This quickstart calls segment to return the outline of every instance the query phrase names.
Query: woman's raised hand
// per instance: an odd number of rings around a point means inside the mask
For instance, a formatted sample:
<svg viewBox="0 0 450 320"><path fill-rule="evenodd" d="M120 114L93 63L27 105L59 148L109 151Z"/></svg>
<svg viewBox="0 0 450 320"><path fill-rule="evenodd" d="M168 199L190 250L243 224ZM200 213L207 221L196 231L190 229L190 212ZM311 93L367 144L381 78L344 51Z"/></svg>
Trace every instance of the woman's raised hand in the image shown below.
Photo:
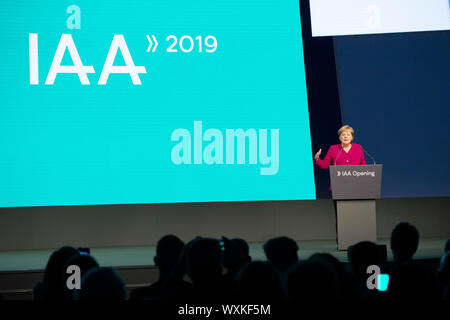
<svg viewBox="0 0 450 320"><path fill-rule="evenodd" d="M319 151L315 154L314 159L316 161L317 161L322 151L320 148Z"/></svg>

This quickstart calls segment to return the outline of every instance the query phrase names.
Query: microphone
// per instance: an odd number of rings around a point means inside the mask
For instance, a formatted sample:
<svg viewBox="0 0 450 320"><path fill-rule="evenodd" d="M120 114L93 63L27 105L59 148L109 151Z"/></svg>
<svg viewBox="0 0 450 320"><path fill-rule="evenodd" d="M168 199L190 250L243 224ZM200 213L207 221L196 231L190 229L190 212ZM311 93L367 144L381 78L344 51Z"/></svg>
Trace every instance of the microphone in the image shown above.
<svg viewBox="0 0 450 320"><path fill-rule="evenodd" d="M341 149L338 153L335 159L335 161L334 165L336 165L337 159L339 155L343 149L342 145L341 144Z"/></svg>
<svg viewBox="0 0 450 320"><path fill-rule="evenodd" d="M372 159L373 163L373 165L376 165L375 159L366 151L364 149L361 145L358 145L364 153L365 153Z"/></svg>

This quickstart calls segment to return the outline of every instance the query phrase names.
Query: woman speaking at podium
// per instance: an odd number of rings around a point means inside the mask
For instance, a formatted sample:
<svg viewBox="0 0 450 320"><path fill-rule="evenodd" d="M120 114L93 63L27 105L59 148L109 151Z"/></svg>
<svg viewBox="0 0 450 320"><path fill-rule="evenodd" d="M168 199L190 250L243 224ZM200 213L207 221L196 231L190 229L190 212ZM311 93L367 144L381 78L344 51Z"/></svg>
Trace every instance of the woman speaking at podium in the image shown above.
<svg viewBox="0 0 450 320"><path fill-rule="evenodd" d="M343 125L338 131L338 134L341 144L332 145L329 149L324 159L320 159L321 149L314 155L314 163L322 169L327 169L331 165L366 165L366 163L363 150L361 146L352 142L354 138L354 132L353 128L347 125ZM338 244L338 225L337 208L336 199L333 201L336 223L336 241ZM330 190L331 192L331 185Z"/></svg>
<svg viewBox="0 0 450 320"><path fill-rule="evenodd" d="M327 169L331 165L366 165L366 163L363 150L361 146L352 142L354 138L354 132L353 128L347 125L343 125L338 131L338 135L341 142L340 144L332 145L329 149L324 159L320 159L321 149L315 154L314 159L315 164L322 169Z"/></svg>

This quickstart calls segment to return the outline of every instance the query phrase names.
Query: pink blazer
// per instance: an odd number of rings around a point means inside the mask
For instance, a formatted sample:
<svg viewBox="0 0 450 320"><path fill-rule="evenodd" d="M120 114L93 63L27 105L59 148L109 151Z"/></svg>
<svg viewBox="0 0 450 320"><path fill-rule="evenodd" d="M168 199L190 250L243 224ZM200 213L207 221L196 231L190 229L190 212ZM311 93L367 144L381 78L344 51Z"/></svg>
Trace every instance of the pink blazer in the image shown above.
<svg viewBox="0 0 450 320"><path fill-rule="evenodd" d="M352 143L349 151L347 152L341 148L341 144L332 145L329 149L323 160L319 157L315 164L322 169L327 169L331 165L366 165L363 150L359 144Z"/></svg>

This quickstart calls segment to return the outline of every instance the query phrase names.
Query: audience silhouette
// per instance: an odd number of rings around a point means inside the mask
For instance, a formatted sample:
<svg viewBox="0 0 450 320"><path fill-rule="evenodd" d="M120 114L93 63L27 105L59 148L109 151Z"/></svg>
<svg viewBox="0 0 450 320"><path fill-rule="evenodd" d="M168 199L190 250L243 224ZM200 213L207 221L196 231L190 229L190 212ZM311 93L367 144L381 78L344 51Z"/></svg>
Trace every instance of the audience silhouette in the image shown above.
<svg viewBox="0 0 450 320"><path fill-rule="evenodd" d="M440 262L440 266L437 272L437 283L438 289L437 289L441 296L446 300L450 300L450 251L447 251L442 257Z"/></svg>
<svg viewBox="0 0 450 320"><path fill-rule="evenodd" d="M219 240L210 238L196 238L188 245L186 259L187 273L192 282L194 289L192 293L192 298L196 301L215 300L228 297L229 295L222 272L222 257L221 246Z"/></svg>
<svg viewBox="0 0 450 320"><path fill-rule="evenodd" d="M82 278L80 290L76 291L75 298L77 300L127 300L127 290L124 281L118 274L115 269L106 267L100 267L89 270Z"/></svg>
<svg viewBox="0 0 450 320"><path fill-rule="evenodd" d="M72 265L78 266L80 269L81 276L85 275L89 270L100 267L98 263L93 257L89 255L80 254L76 255L69 259L64 268L66 271L68 267ZM78 289L70 290L65 285L66 300L73 300L78 293L75 291ZM63 282L66 283L69 276L65 271L62 277L64 277Z"/></svg>
<svg viewBox="0 0 450 320"><path fill-rule="evenodd" d="M367 272L367 268L372 265L378 266L381 268L384 262L381 258L380 252L378 247L375 243L367 241L363 241L349 247L347 253L348 259L350 264L356 281L357 289L359 291L359 295L365 300L375 300L379 298L377 292L373 290L369 290L366 283L368 275Z"/></svg>
<svg viewBox="0 0 450 320"><path fill-rule="evenodd" d="M250 263L252 259L250 255L249 254L249 246L247 242L244 239L240 238L235 238L230 241L241 249L245 259L248 264L249 261Z"/></svg>
<svg viewBox="0 0 450 320"><path fill-rule="evenodd" d="M46 267L44 273L43 281L38 283L33 290L33 298L36 300L66 300L67 298L65 278L66 270L65 268L66 264L71 258L79 255L79 251L72 247L68 246L64 246L52 254L49 259Z"/></svg>
<svg viewBox="0 0 450 320"><path fill-rule="evenodd" d="M449 238L446 242L444 249L444 253L448 253L450 250L450 240Z"/></svg>
<svg viewBox="0 0 450 320"><path fill-rule="evenodd" d="M245 240L237 238L229 240L228 238L222 236L222 252L223 256L222 261L223 267L226 269L226 273L223 278L226 291L232 295L236 295L238 290L237 278L237 274L245 265L251 261L251 257L249 255L249 247Z"/></svg>
<svg viewBox="0 0 450 320"><path fill-rule="evenodd" d="M255 261L244 266L237 276L238 286L238 297L244 301L282 301L285 295L282 284L281 278L279 273L269 262Z"/></svg>
<svg viewBox="0 0 450 320"><path fill-rule="evenodd" d="M338 276L331 266L320 259L309 259L306 261L297 263L287 272L286 281L286 287L288 299L293 302L299 303L303 303L325 301L336 301L340 295L338 288Z"/></svg>
<svg viewBox="0 0 450 320"><path fill-rule="evenodd" d="M393 255L393 263L390 267L377 244L365 240L347 248L348 263L343 263L329 253L318 253L311 255L306 261L299 261L298 256L299 247L295 241L287 237L278 237L268 240L263 247L267 261L252 261L248 243L242 238L229 239L225 237L218 239L198 237L186 244L174 235L167 235L158 240L154 262L159 271L159 279L148 286L136 289L130 295L129 300L175 301L182 302L219 302L233 300L244 302L264 302L289 301L297 305L306 305L310 302L319 301L338 301L349 302L375 300L404 300L408 301L450 299L450 241L446 242L439 268L434 271L413 257L419 245L419 233L413 225L403 222L395 226L391 235L391 247ZM101 267L91 255L81 255L77 249L66 246L54 251L48 261L42 281L35 286L33 296L34 300L126 300L128 295L125 283L114 268ZM381 272L389 274L388 292L382 293L367 286L367 267L375 264L381 268ZM66 270L69 265L77 265L81 272L81 290L69 290L66 285L68 277Z"/></svg>
<svg viewBox="0 0 450 320"><path fill-rule="evenodd" d="M349 270L336 258L330 254L326 253L316 253L309 258L309 260L314 261L320 261L325 264L327 264L330 268L334 270L336 276L337 282L337 287L339 294L338 300L349 301L355 301L360 300L360 296L361 294L358 289L354 274Z"/></svg>
<svg viewBox="0 0 450 320"><path fill-rule="evenodd" d="M393 300L415 301L422 300L430 300L435 299L436 290L435 285L435 276L432 271L427 268L426 267L412 261L404 261L396 264L391 271L388 291L389 297Z"/></svg>
<svg viewBox="0 0 450 320"><path fill-rule="evenodd" d="M158 240L154 262L159 270L159 278L157 282L147 287L136 289L130 294L130 300L171 300L182 299L183 297L187 297L192 290L192 285L182 279L182 274L175 274L175 268L179 260L185 245L179 238L173 235L167 235Z"/></svg>
<svg viewBox="0 0 450 320"><path fill-rule="evenodd" d="M405 222L403 222L396 225L392 232L391 237L391 249L394 257L394 261L396 262L411 261L414 255L417 250L419 242L419 235L418 231L415 226Z"/></svg>
<svg viewBox="0 0 450 320"><path fill-rule="evenodd" d="M269 240L264 244L263 248L268 261L276 268L279 272L284 273L293 265L298 262L298 256L297 252L299 249L296 242L292 239L287 237L278 237Z"/></svg>

